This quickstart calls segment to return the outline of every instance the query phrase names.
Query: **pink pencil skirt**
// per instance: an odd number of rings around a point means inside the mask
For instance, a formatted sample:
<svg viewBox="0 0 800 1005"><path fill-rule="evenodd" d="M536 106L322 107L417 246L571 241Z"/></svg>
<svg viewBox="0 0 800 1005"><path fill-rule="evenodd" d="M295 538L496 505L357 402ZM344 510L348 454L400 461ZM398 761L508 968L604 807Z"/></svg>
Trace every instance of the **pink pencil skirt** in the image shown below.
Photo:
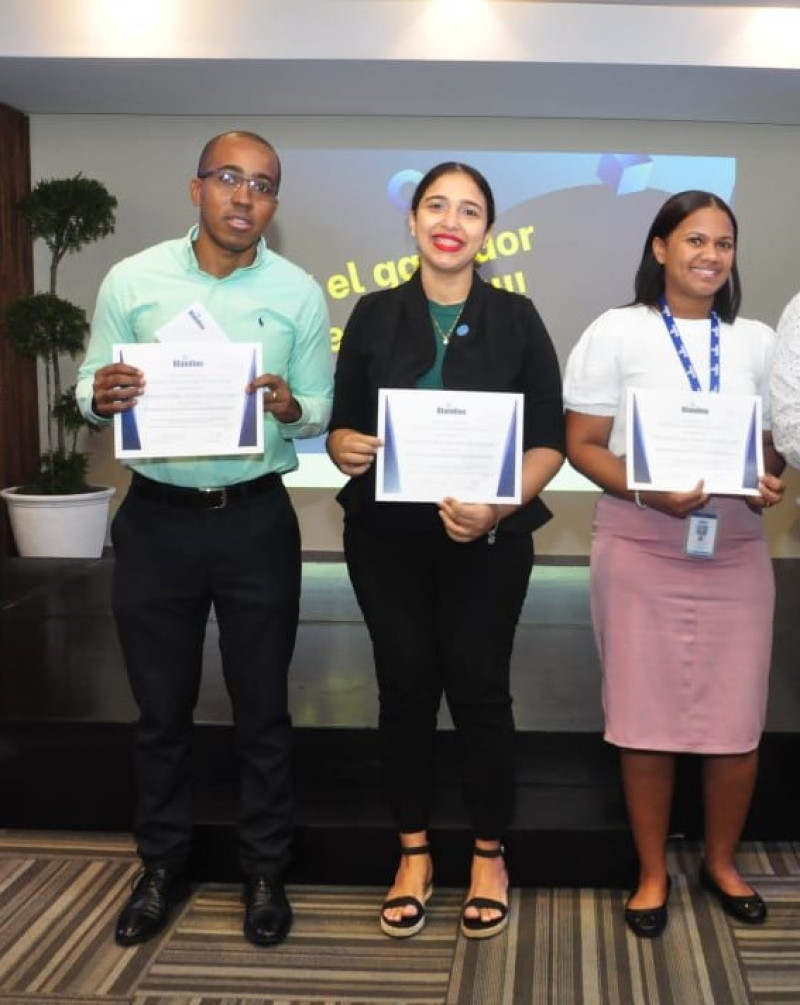
<svg viewBox="0 0 800 1005"><path fill-rule="evenodd" d="M591 555L591 604L594 629L602 666L606 741L621 747L656 751L713 754L745 753L757 748L765 723L774 607L774 577L761 520L740 498L713 496L706 510L719 516L716 553L712 559L687 558L685 551L687 523L651 509L640 510L629 502L603 495L596 506Z"/></svg>

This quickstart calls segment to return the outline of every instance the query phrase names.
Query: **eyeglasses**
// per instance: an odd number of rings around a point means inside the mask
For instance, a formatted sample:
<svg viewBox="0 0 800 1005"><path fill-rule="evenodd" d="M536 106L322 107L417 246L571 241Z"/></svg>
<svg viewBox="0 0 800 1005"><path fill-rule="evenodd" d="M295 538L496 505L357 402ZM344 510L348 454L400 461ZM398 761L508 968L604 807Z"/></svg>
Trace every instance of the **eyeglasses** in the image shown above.
<svg viewBox="0 0 800 1005"><path fill-rule="evenodd" d="M197 176L201 180L212 178L222 187L232 192L238 191L242 184L246 184L249 191L254 197L264 199L274 199L277 195L277 183L269 177L249 177L231 169L225 168L217 168L199 172Z"/></svg>

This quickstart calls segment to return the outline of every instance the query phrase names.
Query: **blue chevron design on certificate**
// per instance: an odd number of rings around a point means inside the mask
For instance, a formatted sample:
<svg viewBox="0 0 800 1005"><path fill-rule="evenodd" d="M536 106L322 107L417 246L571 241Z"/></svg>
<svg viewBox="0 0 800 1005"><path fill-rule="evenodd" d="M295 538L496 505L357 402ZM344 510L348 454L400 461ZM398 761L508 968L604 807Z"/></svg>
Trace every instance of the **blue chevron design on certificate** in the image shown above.
<svg viewBox="0 0 800 1005"><path fill-rule="evenodd" d="M643 426L637 398L633 391L632 415L631 419L633 424L632 435L632 461L635 480L640 484L646 484L652 482L647 456Z"/></svg>
<svg viewBox="0 0 800 1005"><path fill-rule="evenodd" d="M122 413L120 417L121 437L122 449L136 451L141 450L141 439L139 433L135 408ZM124 363L125 361L123 352L119 352L119 362Z"/></svg>
<svg viewBox="0 0 800 1005"><path fill-rule="evenodd" d="M743 469L742 488L758 490L759 471L758 466L759 451L762 441L760 427L760 419L759 410L755 404L752 411L750 425L746 445Z"/></svg>
<svg viewBox="0 0 800 1005"><path fill-rule="evenodd" d="M386 401L385 426L383 435L384 443L384 456L382 485L384 493L399 493L401 490L400 477L395 436L393 427L390 402Z"/></svg>
<svg viewBox="0 0 800 1005"><path fill-rule="evenodd" d="M243 415L239 439L239 447L246 447L255 446L258 441L258 430L259 414L262 410L257 394L250 394L245 396ZM258 374L256 351L253 351L248 374L248 383L253 382Z"/></svg>
<svg viewBox="0 0 800 1005"><path fill-rule="evenodd" d="M503 454L503 461L497 487L497 498L514 499L517 495L517 470L516 457L518 413L521 407L521 402L515 402L510 421L506 438L506 445Z"/></svg>

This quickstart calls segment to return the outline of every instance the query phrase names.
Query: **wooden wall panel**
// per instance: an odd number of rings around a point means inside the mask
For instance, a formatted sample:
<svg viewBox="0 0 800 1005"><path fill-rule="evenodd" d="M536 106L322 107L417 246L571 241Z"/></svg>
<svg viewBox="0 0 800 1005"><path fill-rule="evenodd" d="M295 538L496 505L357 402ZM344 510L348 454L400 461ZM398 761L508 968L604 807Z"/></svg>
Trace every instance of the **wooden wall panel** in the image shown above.
<svg viewBox="0 0 800 1005"><path fill-rule="evenodd" d="M35 363L20 357L5 339L4 311L7 305L17 297L33 291L32 246L27 226L16 209L19 199L30 190L30 159L29 126L27 116L0 103L0 488L15 484L29 473L39 452L38 395ZM14 551L5 506L0 516L0 559Z"/></svg>

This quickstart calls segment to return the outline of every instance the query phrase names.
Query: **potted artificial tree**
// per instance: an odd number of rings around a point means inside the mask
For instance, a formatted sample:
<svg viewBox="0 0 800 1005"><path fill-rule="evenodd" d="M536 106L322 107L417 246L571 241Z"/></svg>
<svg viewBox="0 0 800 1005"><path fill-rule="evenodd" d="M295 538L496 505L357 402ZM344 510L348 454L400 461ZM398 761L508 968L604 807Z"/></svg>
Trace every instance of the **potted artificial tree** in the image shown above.
<svg viewBox="0 0 800 1005"><path fill-rule="evenodd" d="M1 490L0 494L6 501L17 548L21 555L60 557L97 557L102 553L107 527L109 503L115 489L87 485L88 456L80 448L80 434L91 428L83 419L76 403L74 386L63 387L62 364L65 355L74 358L82 351L89 326L84 309L56 295L58 270L65 255L74 252L114 231L117 201L101 182L78 175L74 177L40 181L18 206L29 225L33 239L43 239L50 253L49 291L18 298L6 310L6 336L19 352L42 363L46 395L46 424L45 449L26 484Z"/></svg>

